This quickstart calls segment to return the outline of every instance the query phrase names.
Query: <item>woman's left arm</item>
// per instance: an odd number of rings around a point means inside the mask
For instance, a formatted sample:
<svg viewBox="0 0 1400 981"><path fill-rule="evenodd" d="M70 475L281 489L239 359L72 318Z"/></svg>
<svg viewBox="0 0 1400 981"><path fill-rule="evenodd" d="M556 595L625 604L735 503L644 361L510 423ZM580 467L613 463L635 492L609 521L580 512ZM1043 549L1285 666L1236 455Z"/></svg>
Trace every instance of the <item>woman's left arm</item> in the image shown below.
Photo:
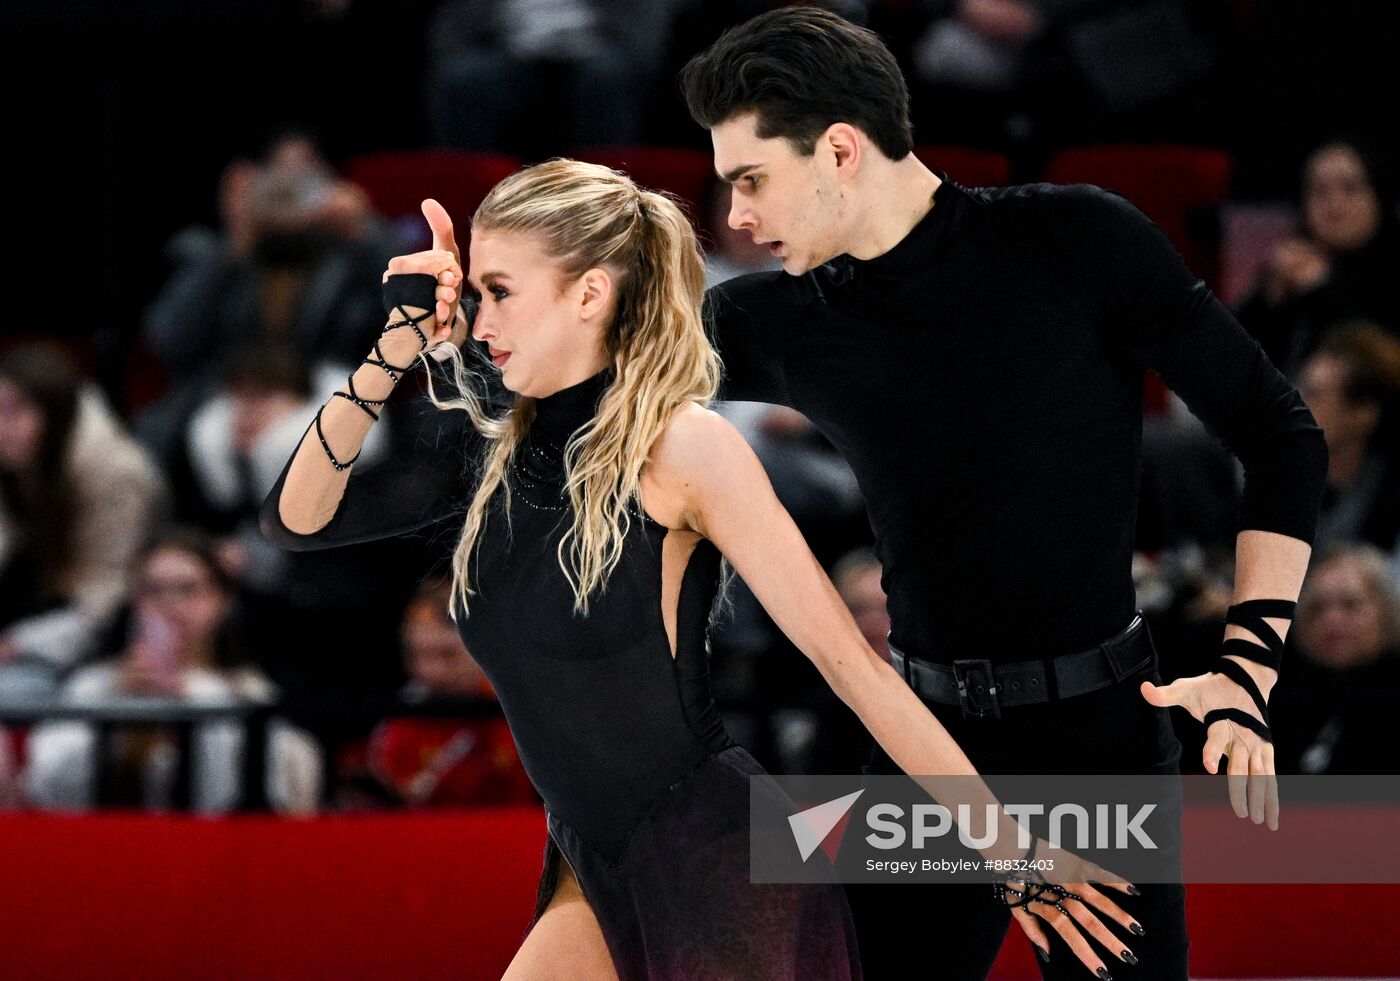
<svg viewBox="0 0 1400 981"><path fill-rule="evenodd" d="M837 694L855 712L893 761L909 775L974 778L940 783L974 814L985 814L991 804L998 823L996 841L983 853L989 858L1020 859L1016 834L1019 825L1005 812L954 739L893 668L867 645L846 606L774 493L762 465L737 430L714 412L686 405L651 449L643 489L650 513L672 527L685 526L709 539L728 559L781 629L814 664ZM1104 964L1079 932L1080 927L1113 950L1123 947L1094 913L1104 914L1129 930L1133 918L1099 890L1081 881L1073 882L1074 895L1083 897L1083 903L1067 902L1073 918L1049 906L1034 912L1057 931L1092 972ZM1127 892L1133 887L1068 853L1048 847L1037 856L1059 855L1055 868L1082 869L1106 887ZM1033 942L1044 947L1044 934L1024 907L1013 910L1016 919Z"/></svg>
<svg viewBox="0 0 1400 981"><path fill-rule="evenodd" d="M716 413L689 406L681 411L652 451L649 462L649 511L660 495L683 523L715 544L733 566L783 632L811 660L841 699L853 709L893 760L908 774L976 776L977 770L949 734L894 669L867 644L835 588L774 493L760 462L735 428Z"/></svg>

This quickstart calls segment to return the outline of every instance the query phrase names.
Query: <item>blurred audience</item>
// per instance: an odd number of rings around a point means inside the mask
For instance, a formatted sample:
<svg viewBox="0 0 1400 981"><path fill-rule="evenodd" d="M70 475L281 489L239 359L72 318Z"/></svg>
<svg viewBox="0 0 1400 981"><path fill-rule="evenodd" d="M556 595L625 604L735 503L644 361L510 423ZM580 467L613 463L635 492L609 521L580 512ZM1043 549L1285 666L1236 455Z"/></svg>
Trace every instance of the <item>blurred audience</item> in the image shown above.
<svg viewBox="0 0 1400 981"><path fill-rule="evenodd" d="M889 641L890 620L887 608L887 598L882 585L882 567L872 548L861 547L849 553L836 563L831 576L834 585L856 622L866 643L885 660L890 660Z"/></svg>
<svg viewBox="0 0 1400 981"><path fill-rule="evenodd" d="M201 514L204 528L226 534L221 543L222 557L243 588L271 596L287 591L295 575L296 555L274 547L257 528L257 512L320 405L319 398L343 383L343 372L327 366L314 383L296 350L284 341L261 339L250 342L232 355L222 388L194 411L186 435L186 449L199 500L187 503L183 511ZM366 467L384 455L392 411L381 406L379 423L368 433L358 460Z"/></svg>
<svg viewBox="0 0 1400 981"><path fill-rule="evenodd" d="M1397 200L1388 170L1375 154L1354 141L1340 140L1319 147L1307 158L1302 179L1298 234L1275 247L1256 289L1238 310L1240 321L1262 345L1274 363L1291 378L1296 378L1304 362L1315 349L1325 328L1348 319L1368 319L1400 337L1400 230L1397 226Z"/></svg>
<svg viewBox="0 0 1400 981"><path fill-rule="evenodd" d="M234 594L232 582L219 564L212 539L197 531L177 529L164 532L137 558L133 607L125 644L113 657L77 671L60 692L59 705L86 707L182 705L203 706L274 702L278 692L264 675L248 664L233 632ZM179 760L173 733L165 726L146 724L116 726L109 760L98 760L95 726L87 722L58 721L41 724L29 733L26 783L30 800L40 807L70 810L99 805L167 809L175 806L174 785ZM225 812L240 804L245 733L241 721L210 721L194 726L189 807L200 812ZM313 812L318 802L321 769L318 749L304 734L275 718L268 728L266 794L276 810L298 813ZM99 767L110 767L105 783L110 794L99 799Z"/></svg>
<svg viewBox="0 0 1400 981"><path fill-rule="evenodd" d="M428 82L428 110L431 133L438 144L465 150L503 152L527 156L554 154L560 149L634 145L643 141L642 121L658 79L676 0L450 0L442 5L429 29L430 70Z"/></svg>
<svg viewBox="0 0 1400 981"><path fill-rule="evenodd" d="M221 232L192 227L176 235L167 250L175 270L146 311L142 333L144 343L165 368L171 384L163 396L136 416L135 431L169 471L180 468L182 441L190 413L215 391L229 357L250 341L271 338L291 345L311 368L328 363L347 373L363 358L384 320L379 294L382 270L398 249L390 227L374 214L362 190L339 179L306 137L291 135L276 141L262 161L237 160L227 167L220 186Z"/></svg>
<svg viewBox="0 0 1400 981"><path fill-rule="evenodd" d="M1323 430L1329 454L1328 483L1320 514L1315 549L1356 541L1368 542L1386 551L1394 551L1400 538L1400 461L1396 427L1400 425L1400 341L1373 324L1360 323L1341 327L1325 335L1316 351L1303 363L1298 389Z"/></svg>
<svg viewBox="0 0 1400 981"><path fill-rule="evenodd" d="M342 807L366 806L376 802L393 802L415 807L538 802L537 796L519 760L514 741L503 716L480 719L404 718L386 720L373 730L362 753L355 747L342 757ZM466 699L495 700L490 682L463 644L456 626L447 613L451 579L435 577L424 580L405 612L401 636L408 679L400 694L404 701L426 703Z"/></svg>
<svg viewBox="0 0 1400 981"><path fill-rule="evenodd" d="M42 697L52 693L62 672L90 653L102 629L127 598L129 563L162 514L166 501L165 482L145 452L130 438L100 392L59 349L42 343L14 347L0 357L0 698Z"/></svg>
<svg viewBox="0 0 1400 981"><path fill-rule="evenodd" d="M890 658L888 637L890 624L880 562L871 548L863 546L852 550L834 564L831 575L833 583L851 613L865 640L877 654L886 660ZM868 762L874 739L855 714L829 690L818 689L815 734L810 757L811 773L858 774Z"/></svg>
<svg viewBox="0 0 1400 981"><path fill-rule="evenodd" d="M869 24L892 41L910 81L916 130L932 142L961 142L1006 147L1033 141L1041 143L1133 141L1150 129L1158 140L1190 142L1180 134L1198 131L1212 106L1210 79L1216 68L1216 43L1225 26L1220 15L1172 0L954 0L874 4Z"/></svg>
<svg viewBox="0 0 1400 981"><path fill-rule="evenodd" d="M1312 565L1289 637L1293 662L1285 664L1271 699L1270 713L1276 735L1277 768L1280 773L1331 774L1395 774L1400 763L1400 737L1393 726L1394 706L1400 695L1400 591L1390 576L1384 556L1370 545L1349 545L1322 552Z"/></svg>

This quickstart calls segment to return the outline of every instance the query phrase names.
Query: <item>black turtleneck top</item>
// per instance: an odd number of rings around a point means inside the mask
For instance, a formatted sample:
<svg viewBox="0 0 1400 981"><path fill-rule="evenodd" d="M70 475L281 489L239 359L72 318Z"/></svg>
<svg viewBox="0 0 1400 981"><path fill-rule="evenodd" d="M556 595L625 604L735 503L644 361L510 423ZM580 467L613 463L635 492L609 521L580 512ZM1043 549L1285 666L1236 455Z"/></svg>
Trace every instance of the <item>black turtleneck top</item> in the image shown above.
<svg viewBox="0 0 1400 981"><path fill-rule="evenodd" d="M853 466L867 501L892 621L891 641L909 654L935 661L984 657L1004 663L1084 649L1122 629L1134 615L1135 595L1131 577L1145 369L1153 369L1244 465L1246 482L1239 526L1311 541L1326 470L1326 447L1309 411L1257 345L1185 264L1160 229L1123 198L1090 186L1032 185L971 191L943 179L929 213L893 250L867 261L844 256L797 278L781 272L746 275L710 289L706 302L726 371L724 398L786 404L806 414Z"/></svg>
<svg viewBox="0 0 1400 981"><path fill-rule="evenodd" d="M535 403L535 418L508 477L513 501L508 519L498 493L473 560L476 593L457 625L467 647L483 667L497 693L529 775L550 811L611 862L621 854L628 836L651 803L712 755L730 745L709 691L706 633L719 578L719 552L706 540L696 546L684 571L676 618L677 649L673 659L662 612L662 544L668 529L634 509L621 560L602 591L591 596L588 616L574 612L574 593L560 566L557 548L571 521L562 450L571 435L592 416L609 380L605 372ZM279 519L278 503L290 461L264 504L261 525L274 542L293 550L322 548L410 532L467 510L486 441L470 434L419 451L406 459L388 459L352 473L337 513L323 529L307 536L289 531Z"/></svg>

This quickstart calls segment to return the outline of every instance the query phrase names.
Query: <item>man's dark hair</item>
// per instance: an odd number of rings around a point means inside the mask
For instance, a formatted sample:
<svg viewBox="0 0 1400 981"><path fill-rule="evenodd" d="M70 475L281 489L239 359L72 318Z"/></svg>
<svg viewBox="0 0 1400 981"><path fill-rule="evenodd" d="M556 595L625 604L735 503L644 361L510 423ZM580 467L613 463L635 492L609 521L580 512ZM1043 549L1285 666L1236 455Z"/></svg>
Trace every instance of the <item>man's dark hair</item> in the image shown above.
<svg viewBox="0 0 1400 981"><path fill-rule="evenodd" d="M707 130L749 110L757 113L757 133L762 139L785 137L801 155L813 154L817 137L837 121L860 127L891 160L903 159L913 148L907 85L893 55L874 32L850 23L828 11L813 6L775 9L727 30L712 46L691 59L680 73L680 85L691 116Z"/></svg>

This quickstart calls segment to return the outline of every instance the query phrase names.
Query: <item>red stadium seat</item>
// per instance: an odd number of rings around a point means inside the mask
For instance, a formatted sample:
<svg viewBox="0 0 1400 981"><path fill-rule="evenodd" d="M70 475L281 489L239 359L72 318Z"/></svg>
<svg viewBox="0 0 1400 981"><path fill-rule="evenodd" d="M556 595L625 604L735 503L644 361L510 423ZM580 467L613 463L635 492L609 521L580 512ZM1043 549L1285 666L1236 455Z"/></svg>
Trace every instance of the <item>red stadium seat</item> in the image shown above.
<svg viewBox="0 0 1400 981"><path fill-rule="evenodd" d="M376 208L392 220L420 216L420 201L426 197L435 198L444 206L458 227L465 228L472 214L491 187L520 168L521 161L511 156L442 150L372 153L351 159L344 167L346 178L363 188Z"/></svg>
<svg viewBox="0 0 1400 981"><path fill-rule="evenodd" d="M967 187L1003 186L1011 182L1012 164L1008 158L999 153L960 146L927 144L914 147L914 154L929 168L946 173L954 181Z"/></svg>

